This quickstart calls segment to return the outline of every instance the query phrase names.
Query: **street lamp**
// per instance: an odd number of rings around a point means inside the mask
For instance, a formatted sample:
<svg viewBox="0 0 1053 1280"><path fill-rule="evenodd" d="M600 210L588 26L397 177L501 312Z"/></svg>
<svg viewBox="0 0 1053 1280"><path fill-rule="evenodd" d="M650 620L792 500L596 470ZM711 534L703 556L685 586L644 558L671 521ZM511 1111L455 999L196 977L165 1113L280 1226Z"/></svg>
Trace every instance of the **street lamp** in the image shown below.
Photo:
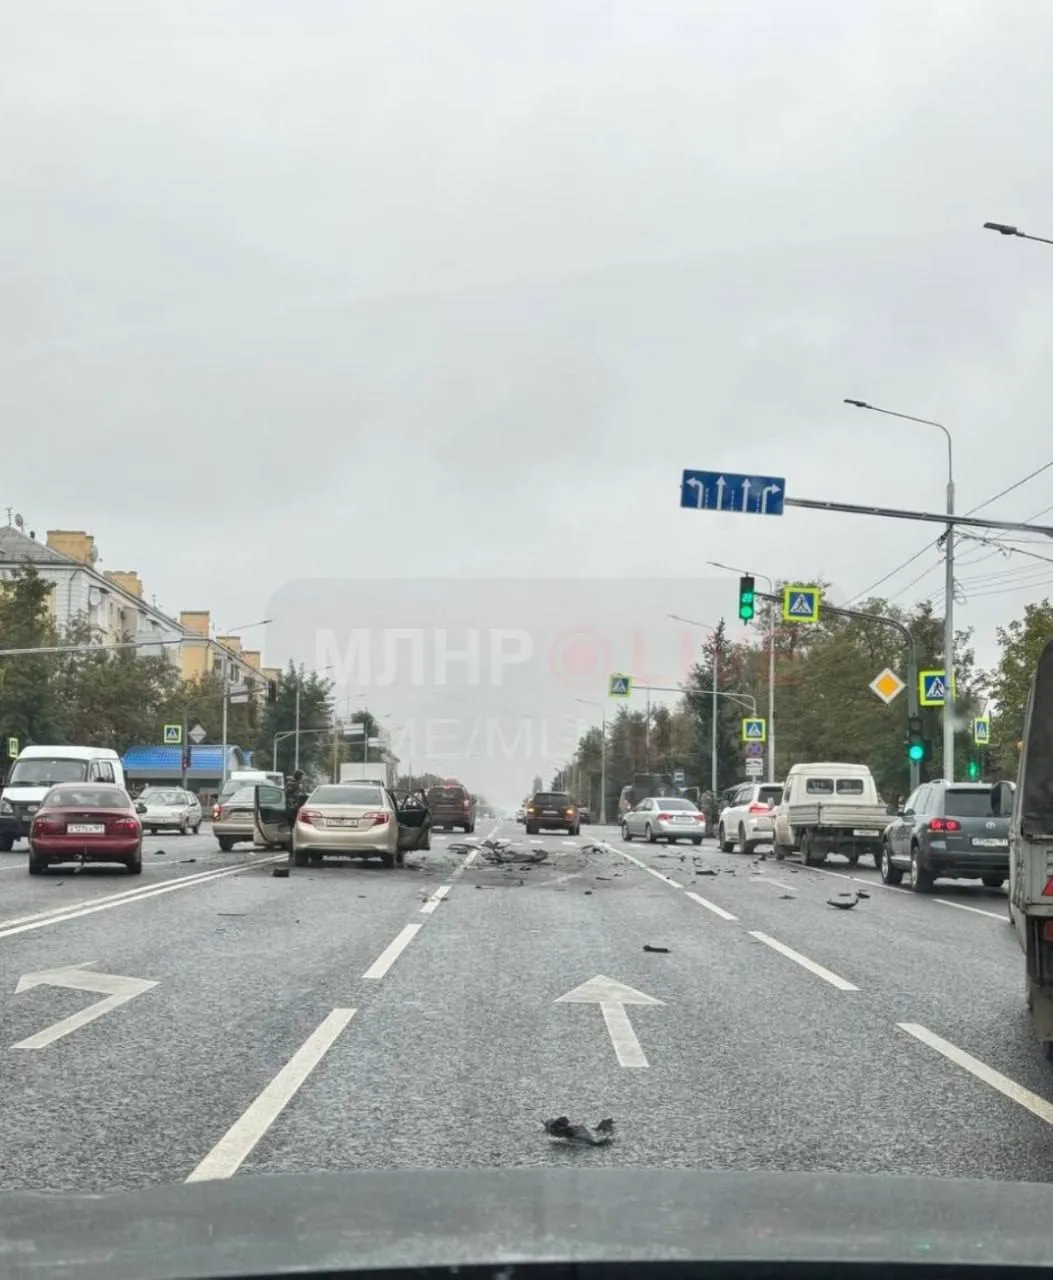
<svg viewBox="0 0 1053 1280"><path fill-rule="evenodd" d="M606 799L607 801L606 780L607 734L606 729L606 704L596 701L580 698L576 698L577 703L598 707L601 711L601 783L600 825L605 826L607 822Z"/></svg>
<svg viewBox="0 0 1053 1280"><path fill-rule="evenodd" d="M992 222L984 222L984 228L998 233L1002 235L1024 239L1046 244L1053 244L1053 240L1028 234L1013 225Z"/></svg>
<svg viewBox="0 0 1053 1280"><path fill-rule="evenodd" d="M213 638L208 643L216 645L220 652L222 703L222 744L221 787L226 784L228 773L228 745L229 723L228 713L229 695L229 670L227 650ZM231 636L250 629L267 625L273 620L265 619L224 630L219 634L225 636Z"/></svg>
<svg viewBox="0 0 1053 1280"><path fill-rule="evenodd" d="M768 658L767 763L768 782L775 782L775 744L774 699L775 655L776 632L774 599L770 603L769 617ZM746 571L721 562L707 561L710 566L735 573L741 576L751 576ZM764 574L756 574L768 584L770 596L775 597L775 585L772 578Z"/></svg>
<svg viewBox="0 0 1053 1280"><path fill-rule="evenodd" d="M943 709L943 747L944 775L947 781L954 781L954 762L955 743L954 710L955 675L954 662L954 524L949 522L946 529L944 554L945 568L945 606L944 613L945 685ZM955 490L953 464L953 441L950 431L942 423L874 406L864 401L846 398L844 402L855 407L931 427L940 431L946 439L947 449L948 476L946 490L946 510L949 517L955 514Z"/></svg>
<svg viewBox="0 0 1053 1280"><path fill-rule="evenodd" d="M719 651L716 642L716 627L673 614L668 614L669 618L688 625L708 630L714 634L714 641L711 649L712 665L712 716L711 739L711 790L714 797L718 796L718 709L719 687Z"/></svg>

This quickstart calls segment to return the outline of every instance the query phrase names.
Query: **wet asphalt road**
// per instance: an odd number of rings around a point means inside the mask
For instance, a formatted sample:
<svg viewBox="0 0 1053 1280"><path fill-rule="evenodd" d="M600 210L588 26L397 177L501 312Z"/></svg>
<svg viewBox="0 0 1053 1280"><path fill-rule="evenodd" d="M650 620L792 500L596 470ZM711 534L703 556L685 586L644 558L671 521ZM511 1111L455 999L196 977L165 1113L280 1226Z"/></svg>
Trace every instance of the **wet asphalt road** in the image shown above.
<svg viewBox="0 0 1053 1280"><path fill-rule="evenodd" d="M876 871L832 862L822 870L692 846L624 844L614 829L589 828L580 838L542 837L548 862L522 870L448 852L449 836L399 870L336 863L273 877L276 855L243 848L220 855L211 835L148 837L143 877L93 869L28 878L24 850L0 856L0 1020L4 1110L0 1188L92 1191L209 1177L357 1168L550 1165L583 1160L599 1165L909 1173L1053 1181L1053 1069L1032 1039L1023 1004L1023 959L1006 918L1005 893L942 881L931 898L881 886ZM550 1141L540 1121L562 1113L587 1124L612 1115L619 1135L612 1146L580 1151ZM868 895L847 911L827 899L860 890ZM81 1016L105 998L111 1006L89 1022ZM583 1001L558 1002L587 983ZM34 986L24 975L52 973Z"/></svg>

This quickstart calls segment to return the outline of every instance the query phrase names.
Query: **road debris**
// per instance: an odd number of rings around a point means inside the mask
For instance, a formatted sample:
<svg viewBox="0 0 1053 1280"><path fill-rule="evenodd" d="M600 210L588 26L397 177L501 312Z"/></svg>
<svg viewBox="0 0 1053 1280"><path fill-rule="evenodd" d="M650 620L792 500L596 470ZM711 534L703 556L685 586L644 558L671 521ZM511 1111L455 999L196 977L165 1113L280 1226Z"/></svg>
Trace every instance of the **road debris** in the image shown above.
<svg viewBox="0 0 1053 1280"><path fill-rule="evenodd" d="M827 899L827 904L836 908L843 910L853 909L857 904L860 899L856 893L850 892L842 893L836 898Z"/></svg>
<svg viewBox="0 0 1053 1280"><path fill-rule="evenodd" d="M544 1130L550 1137L576 1145L595 1146L607 1146L614 1140L614 1119L606 1118L598 1122L594 1129L578 1124L571 1124L567 1116L561 1116L554 1119L542 1122Z"/></svg>
<svg viewBox="0 0 1053 1280"><path fill-rule="evenodd" d="M665 954L669 954L671 950L667 947L661 946L656 946L649 944L644 944L643 949L645 952Z"/></svg>
<svg viewBox="0 0 1053 1280"><path fill-rule="evenodd" d="M288 878L290 875L290 870L288 866L277 866L272 869L272 877L277 878Z"/></svg>

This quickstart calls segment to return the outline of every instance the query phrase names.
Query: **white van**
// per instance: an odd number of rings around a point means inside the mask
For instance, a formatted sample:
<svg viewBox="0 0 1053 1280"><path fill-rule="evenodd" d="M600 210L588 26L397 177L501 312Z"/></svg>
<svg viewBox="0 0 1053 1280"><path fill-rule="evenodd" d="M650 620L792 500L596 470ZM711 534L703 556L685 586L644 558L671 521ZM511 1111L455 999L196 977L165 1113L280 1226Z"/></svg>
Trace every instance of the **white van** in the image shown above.
<svg viewBox="0 0 1053 1280"><path fill-rule="evenodd" d="M253 787L259 785L272 785L284 788L285 784L285 776L280 772L256 770L237 770L228 774L227 780L221 789L219 800L226 799L237 791L247 787Z"/></svg>
<svg viewBox="0 0 1053 1280"><path fill-rule="evenodd" d="M798 850L805 865L821 865L829 852L843 855L855 866L861 854L870 854L878 866L882 835L890 820L887 807L881 797L869 767L858 763L836 762L810 762L794 765L787 774L781 797L774 814L774 845L776 858L780 860Z"/></svg>
<svg viewBox="0 0 1053 1280"><path fill-rule="evenodd" d="M47 792L53 785L63 782L91 781L113 783L125 787L126 783L120 757L115 750L97 747L37 745L24 748L13 764L0 796L0 851L9 853L18 839L27 837L33 816Z"/></svg>

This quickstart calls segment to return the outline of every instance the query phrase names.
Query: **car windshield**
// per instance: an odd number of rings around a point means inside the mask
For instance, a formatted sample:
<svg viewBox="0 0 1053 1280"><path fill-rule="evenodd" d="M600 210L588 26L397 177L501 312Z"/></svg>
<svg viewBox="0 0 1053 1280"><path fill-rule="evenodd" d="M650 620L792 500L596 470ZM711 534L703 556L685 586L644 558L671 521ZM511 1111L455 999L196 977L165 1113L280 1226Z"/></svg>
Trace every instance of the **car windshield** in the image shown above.
<svg viewBox="0 0 1053 1280"><path fill-rule="evenodd" d="M128 809L131 804L130 798L122 789L85 786L60 786L51 790L42 803L43 808L74 807L116 809Z"/></svg>
<svg viewBox="0 0 1053 1280"><path fill-rule="evenodd" d="M54 757L35 757L16 760L6 784L10 786L45 786L63 782L83 780L87 777L88 765L87 760L56 756Z"/></svg>
<svg viewBox="0 0 1053 1280"><path fill-rule="evenodd" d="M945 793L944 811L946 815L958 818L986 818L993 821L998 820L997 815L992 815L992 799L990 787L977 787L975 788L948 788ZM1003 816L1003 822L1008 820Z"/></svg>
<svg viewBox="0 0 1053 1280"><path fill-rule="evenodd" d="M341 806L382 806L384 802L384 794L380 788L362 785L323 785L316 788L307 799L309 804Z"/></svg>

